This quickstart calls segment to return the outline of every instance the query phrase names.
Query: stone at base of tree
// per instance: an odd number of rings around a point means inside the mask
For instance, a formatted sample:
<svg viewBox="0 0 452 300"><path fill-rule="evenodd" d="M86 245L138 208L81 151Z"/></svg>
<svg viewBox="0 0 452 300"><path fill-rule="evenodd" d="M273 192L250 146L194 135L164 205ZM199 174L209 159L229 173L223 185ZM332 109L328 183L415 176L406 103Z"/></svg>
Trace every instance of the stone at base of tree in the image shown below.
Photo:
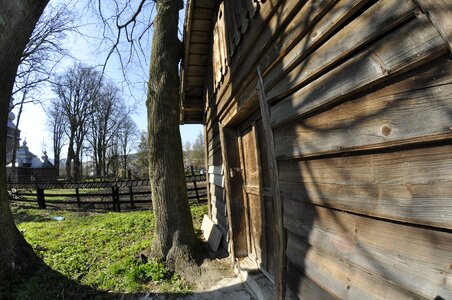
<svg viewBox="0 0 452 300"><path fill-rule="evenodd" d="M222 233L214 222L206 215L204 215L202 223L201 229L203 232L204 237L207 241L211 250L215 252L217 251L221 241L222 235Z"/></svg>

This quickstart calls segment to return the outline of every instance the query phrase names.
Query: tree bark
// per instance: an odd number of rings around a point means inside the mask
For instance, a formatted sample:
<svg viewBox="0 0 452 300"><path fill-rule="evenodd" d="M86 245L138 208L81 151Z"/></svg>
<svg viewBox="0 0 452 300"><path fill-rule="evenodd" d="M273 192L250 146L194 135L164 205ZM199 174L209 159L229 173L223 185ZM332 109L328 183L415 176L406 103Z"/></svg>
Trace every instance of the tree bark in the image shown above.
<svg viewBox="0 0 452 300"><path fill-rule="evenodd" d="M149 171L153 208L156 219L156 234L153 247L153 254L173 264L177 269L187 262L195 253L197 249L197 241L195 237L191 215L188 203L179 126L180 105L179 100L179 86L178 65L181 57L180 48L180 42L177 36L178 26L178 13L182 6L182 1L166 0L156 0L157 14L154 20L154 31L150 67L150 75L147 100L148 120L148 132L149 148L148 152L149 164Z"/></svg>
<svg viewBox="0 0 452 300"><path fill-rule="evenodd" d="M1 0L0 23L0 120L4 120L0 124L0 145L4 145L0 148L0 282L14 275L25 275L31 273L41 266L42 262L34 253L32 249L26 242L15 225L11 214L6 186L6 150L4 146L6 142L7 125L5 120L7 120L9 103L12 94L13 84L21 56L34 28L48 1L46 0L25 0L5 1Z"/></svg>

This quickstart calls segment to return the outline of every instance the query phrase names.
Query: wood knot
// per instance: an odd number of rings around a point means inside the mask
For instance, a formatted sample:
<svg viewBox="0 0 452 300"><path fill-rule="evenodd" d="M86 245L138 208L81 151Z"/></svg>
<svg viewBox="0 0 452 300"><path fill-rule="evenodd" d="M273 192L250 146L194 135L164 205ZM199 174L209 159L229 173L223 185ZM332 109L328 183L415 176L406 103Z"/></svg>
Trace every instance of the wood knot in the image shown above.
<svg viewBox="0 0 452 300"><path fill-rule="evenodd" d="M381 127L381 131L384 136L387 136L391 134L392 130L390 126L386 124L385 124Z"/></svg>

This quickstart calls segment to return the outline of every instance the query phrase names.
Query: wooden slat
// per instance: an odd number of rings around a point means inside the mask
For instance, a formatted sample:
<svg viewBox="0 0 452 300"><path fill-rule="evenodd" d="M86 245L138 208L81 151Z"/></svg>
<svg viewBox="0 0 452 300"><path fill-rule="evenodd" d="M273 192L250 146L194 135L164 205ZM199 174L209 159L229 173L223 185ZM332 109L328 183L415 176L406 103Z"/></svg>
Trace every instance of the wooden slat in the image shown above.
<svg viewBox="0 0 452 300"><path fill-rule="evenodd" d="M276 149L276 154L279 159L303 157L341 152L375 149L400 145L452 138L451 122L452 102L452 60L446 57L422 70L417 69L409 76L405 76L402 80L353 101L349 101L324 112L307 119L294 122L275 129Z"/></svg>
<svg viewBox="0 0 452 300"><path fill-rule="evenodd" d="M188 65L191 66L203 66L207 63L208 59L208 56L206 55L202 55L190 54L188 58Z"/></svg>
<svg viewBox="0 0 452 300"><path fill-rule="evenodd" d="M210 20L206 20L198 19L194 18L192 24L192 30L197 31L204 31L208 32L210 30L211 26L211 22Z"/></svg>
<svg viewBox="0 0 452 300"><path fill-rule="evenodd" d="M380 82L431 60L446 52L445 43L436 30L425 17L420 17L382 39L366 51L355 57L286 98L272 108L272 126L276 127L284 123L350 96L359 91L374 86Z"/></svg>
<svg viewBox="0 0 452 300"><path fill-rule="evenodd" d="M283 224L283 202L280 191L279 180L278 166L275 153L275 144L273 132L270 126L270 114L262 76L261 69L257 68L258 81L257 88L259 99L260 110L262 119L262 126L264 130L265 138L267 147L266 151L267 155L267 161L270 178L270 187L271 189L274 212L274 240L277 244L274 248L275 254L275 290L274 299L281 299L285 298L286 276L286 262L285 249L286 239Z"/></svg>
<svg viewBox="0 0 452 300"><path fill-rule="evenodd" d="M224 180L223 176L219 175L211 174L209 174L209 183L211 183L221 187L224 187Z"/></svg>
<svg viewBox="0 0 452 300"><path fill-rule="evenodd" d="M208 31L191 31L191 43L195 43L210 44L211 38L211 33Z"/></svg>
<svg viewBox="0 0 452 300"><path fill-rule="evenodd" d="M385 33L413 16L417 7L410 1L388 0L384 0L379 2L372 7L340 31L313 53L304 59L302 63L294 67L306 55L305 51L309 49L310 44L316 41L304 41L308 45L300 44L294 48L282 62L282 64L275 68L265 77L266 87L268 91L268 97L270 101L277 97L282 97L303 84L308 80L331 66L338 61L348 56L353 52L374 40ZM284 79L275 87L276 82L282 78ZM286 76L282 71L291 70Z"/></svg>
<svg viewBox="0 0 452 300"><path fill-rule="evenodd" d="M208 173L211 174L219 175L223 175L223 165L210 165L208 168Z"/></svg>
<svg viewBox="0 0 452 300"><path fill-rule="evenodd" d="M201 76L189 76L191 75L187 76L186 81L187 86L194 87L203 87L205 83L205 78Z"/></svg>
<svg viewBox="0 0 452 300"><path fill-rule="evenodd" d="M290 300L295 299L296 296L299 299L308 299L317 300L315 299L330 300L337 299L330 294L323 288L316 283L310 278L304 274L302 270L300 270L289 261L287 263L287 284L290 289L286 294L286 300ZM291 291L295 295L291 297Z"/></svg>
<svg viewBox="0 0 452 300"><path fill-rule="evenodd" d="M421 7L426 13L432 22L439 31L449 46L449 50L450 50L452 54L452 2L449 0L415 0Z"/></svg>
<svg viewBox="0 0 452 300"><path fill-rule="evenodd" d="M193 0L195 4L196 9L199 8L205 8L212 9L214 7L215 3L215 1L209 0Z"/></svg>
<svg viewBox="0 0 452 300"><path fill-rule="evenodd" d="M288 66L293 65L300 61L309 54L312 50L329 37L332 32L338 28L345 22L358 10L370 0L346 0L344 1L340 1L331 9L328 12L319 22L308 28L306 33L302 32L303 36L295 45L287 45L286 49L275 58L270 55L269 61L267 65L263 65L264 73L267 82L271 81L278 76L283 76L292 69ZM273 69L273 75L266 75ZM284 45L280 48L285 49Z"/></svg>
<svg viewBox="0 0 452 300"><path fill-rule="evenodd" d="M312 28L325 23L336 28L339 25L332 12L338 10L336 7L342 7L346 5L347 9L352 9L350 2L353 2L353 5L357 6L356 3L363 3L367 1L351 0L342 1L332 0L323 0L319 1L315 0L310 0L302 7L285 29L276 39L273 44L264 55L264 59L260 63L264 76L269 71L268 69L277 64L281 58L286 56L294 46L306 46L306 40L311 41L316 40L323 35L321 32L313 32ZM283 69L278 69L280 73ZM328 11L329 13L325 15Z"/></svg>
<svg viewBox="0 0 452 300"><path fill-rule="evenodd" d="M205 8L201 8L197 7L199 8L194 9L192 17L194 19L200 19L211 20L213 12L213 10L211 9Z"/></svg>
<svg viewBox="0 0 452 300"><path fill-rule="evenodd" d="M329 253L309 245L292 234L288 234L288 246L287 255L289 260L299 268L303 268L305 274L312 278L316 283L324 288L329 293L340 299L416 299L421 298L417 295L409 292L400 287L377 276L367 271L357 267L337 258Z"/></svg>
<svg viewBox="0 0 452 300"><path fill-rule="evenodd" d="M210 44L204 43L206 44L196 43L191 43L190 48L189 47L190 54L194 54L207 55L210 53Z"/></svg>
<svg viewBox="0 0 452 300"><path fill-rule="evenodd" d="M452 229L452 145L444 146L381 154L333 158L295 162L291 161L280 161L280 169L281 191L287 197L345 210L388 219L443 228Z"/></svg>
<svg viewBox="0 0 452 300"><path fill-rule="evenodd" d="M224 201L224 190L223 188L218 186L214 184L210 184L210 192L212 196L216 198L216 200L221 201L219 200Z"/></svg>
<svg viewBox="0 0 452 300"><path fill-rule="evenodd" d="M225 84L221 86L218 92L218 100L222 100L219 105L217 113L222 114L225 107L229 102L232 96L232 91L238 91L241 85L246 85L245 77L250 74L255 74L256 59L261 56L255 53L263 51L265 47L261 47L263 43L268 45L272 36L272 32L270 27L275 30L273 34L276 34L276 29L277 25L287 24L287 19L288 15L294 15L293 7L300 7L303 3L295 1L279 0L268 0L260 4L259 16L254 19L252 25L247 33L245 41L237 50L233 58L233 68L236 68L227 73L224 80ZM231 72L235 75L231 76Z"/></svg>
<svg viewBox="0 0 452 300"><path fill-rule="evenodd" d="M452 237L451 232L443 232L378 220L337 211L314 205L286 199L285 206L285 225L291 233L298 235L311 246L299 244L300 239L288 239L288 249L287 254L295 264L304 262L297 255L302 251L301 247L310 247L309 251L318 249L330 256L323 266L327 272L337 276L341 274L351 280L351 285L361 286L363 290L372 294L387 293L392 287L389 282L397 285L400 289L393 289L394 293L403 289L430 299L440 296L444 299L452 298L452 290L448 282L449 278L452 274L450 269ZM312 259L314 268L323 262L319 252ZM342 283L338 283L329 291L334 292L348 292L341 288ZM396 294L388 294L383 298L390 299L399 299ZM373 278L365 278L365 273L372 274ZM379 282L377 276L384 279L387 283ZM365 271L361 274L357 274L359 269ZM312 260L304 254L305 260ZM368 299L367 297L357 299Z"/></svg>
<svg viewBox="0 0 452 300"><path fill-rule="evenodd" d="M202 76L206 74L206 68L203 66L188 66L187 71L190 75L195 76Z"/></svg>

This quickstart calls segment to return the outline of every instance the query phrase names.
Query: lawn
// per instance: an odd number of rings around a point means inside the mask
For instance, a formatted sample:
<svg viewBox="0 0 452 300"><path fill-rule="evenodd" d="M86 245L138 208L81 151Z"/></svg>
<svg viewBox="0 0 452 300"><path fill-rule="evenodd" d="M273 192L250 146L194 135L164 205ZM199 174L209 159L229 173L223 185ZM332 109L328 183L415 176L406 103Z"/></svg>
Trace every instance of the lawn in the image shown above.
<svg viewBox="0 0 452 300"><path fill-rule="evenodd" d="M97 291L113 293L132 293L152 290L153 291L183 293L190 291L191 286L171 270L151 258L141 256L149 249L155 225L154 216L150 211L114 213L99 213L73 212L50 210L41 210L13 205L12 209L16 224L35 251L53 270L65 276L63 277L84 286L92 288ZM36 293L45 290L45 295L38 298L54 299L68 283L55 284L49 287L45 280L46 276L56 276L47 274L38 274L20 286L16 286L15 297L21 299L35 299ZM202 216L208 211L205 205L191 207L196 230L199 232Z"/></svg>

